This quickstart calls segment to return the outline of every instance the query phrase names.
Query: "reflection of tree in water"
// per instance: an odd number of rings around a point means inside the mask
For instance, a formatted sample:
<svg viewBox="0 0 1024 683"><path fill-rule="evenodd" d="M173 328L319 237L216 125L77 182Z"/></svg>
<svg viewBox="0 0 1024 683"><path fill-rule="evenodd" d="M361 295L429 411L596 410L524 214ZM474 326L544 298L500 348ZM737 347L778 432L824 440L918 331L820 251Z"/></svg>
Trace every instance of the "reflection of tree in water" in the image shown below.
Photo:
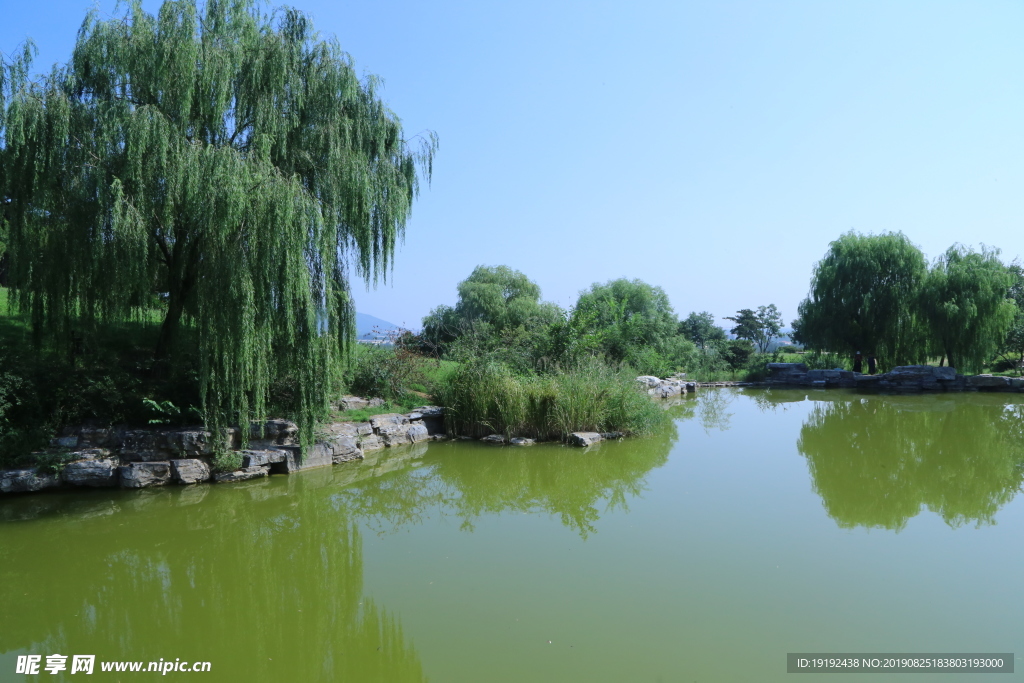
<svg viewBox="0 0 1024 683"><path fill-rule="evenodd" d="M604 501L606 510L626 507L629 499L642 493L647 472L665 463L676 436L674 428L652 437L604 443L588 449L543 445L526 448L505 448L469 443L436 444L423 462L427 467L363 481L336 494L335 498L358 515L375 521L375 526L382 531L394 531L407 524L417 523L431 512L461 517L463 529L472 530L474 521L483 515L505 512L540 512L557 515L562 523L585 537L596 530L594 524L601 517L600 503Z"/></svg>
<svg viewBox="0 0 1024 683"><path fill-rule="evenodd" d="M791 404L803 402L806 398L806 394L792 389L774 390L770 388L749 390L746 394L755 404L761 412L770 412L777 413L780 409L784 412L787 411Z"/></svg>
<svg viewBox="0 0 1024 683"><path fill-rule="evenodd" d="M696 414L705 433L709 433L713 430L726 431L730 428L730 420L733 414L726 411L735 397L734 391L729 389L716 388L714 389L706 389L698 394Z"/></svg>
<svg viewBox="0 0 1024 683"><path fill-rule="evenodd" d="M0 610L0 652L24 649L34 653L95 653L98 659L153 661L171 656L212 662L218 680L261 681L424 681L418 655L404 637L399 622L363 595L362 538L350 518L331 508L316 491L303 490L292 496L288 482L266 480L248 485L152 492L75 494L92 505L91 511L74 510L67 517L54 515L0 526Z"/></svg>
<svg viewBox="0 0 1024 683"><path fill-rule="evenodd" d="M807 458L814 486L830 516L845 528L859 527L900 529L925 506L954 528L967 523L994 524L994 514L1020 490L1024 457L1024 404L1004 405L1002 397L986 395L949 396L926 396L858 397L816 405L802 428L797 448Z"/></svg>

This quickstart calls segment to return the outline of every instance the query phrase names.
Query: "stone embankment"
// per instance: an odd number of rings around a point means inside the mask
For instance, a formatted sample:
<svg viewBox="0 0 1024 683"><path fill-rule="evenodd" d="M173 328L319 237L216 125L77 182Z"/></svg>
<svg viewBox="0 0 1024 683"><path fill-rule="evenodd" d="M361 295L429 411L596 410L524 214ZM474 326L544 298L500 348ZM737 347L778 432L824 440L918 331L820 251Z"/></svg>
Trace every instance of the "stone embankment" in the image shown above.
<svg viewBox="0 0 1024 683"><path fill-rule="evenodd" d="M767 386L791 386L825 388L848 388L867 389L899 393L985 391L1024 392L1024 378L1013 378L989 375L959 375L954 368L922 365L908 366L898 366L888 373L873 375L866 375L840 369L824 370L809 370L804 363L768 363L769 375Z"/></svg>
<svg viewBox="0 0 1024 683"><path fill-rule="evenodd" d="M211 432L199 428L175 429L136 429L83 427L69 430L51 441L51 448L66 464L57 471L43 466L0 471L0 493L31 492L54 488L95 487L145 488L155 486L234 482L363 459L364 452L444 438L443 407L424 406L406 414L382 414L360 423L343 422L327 425L312 447L304 447L299 443L297 426L293 422L277 419L251 425L247 447L241 449L241 432L237 429L226 430L219 445ZM218 447L238 453L241 468L228 472L213 472L213 456ZM368 407L369 401L347 397L353 406Z"/></svg>
<svg viewBox="0 0 1024 683"><path fill-rule="evenodd" d="M70 429L51 441L51 454L65 464L58 468L36 467L0 470L0 493L24 493L59 488L92 487L148 488L156 486L238 482L363 459L366 452L446 438L442 406L424 406L404 415L395 413L372 416L367 422L338 422L325 426L312 446L304 447L299 443L297 426L291 421L276 419L250 425L249 439L243 450L240 429L226 429L219 444L212 433L199 427L180 429L153 428L145 429L81 427ZM667 379L640 377L649 394L661 398L683 394L697 386L678 377ZM601 433L577 432L565 439L569 445L584 447L624 436L618 432ZM241 464L237 470L216 473L213 463L217 448L236 452ZM383 401L349 396L340 400L338 408L344 411L378 407ZM493 434L480 439L486 443L517 446L534 445L534 439Z"/></svg>

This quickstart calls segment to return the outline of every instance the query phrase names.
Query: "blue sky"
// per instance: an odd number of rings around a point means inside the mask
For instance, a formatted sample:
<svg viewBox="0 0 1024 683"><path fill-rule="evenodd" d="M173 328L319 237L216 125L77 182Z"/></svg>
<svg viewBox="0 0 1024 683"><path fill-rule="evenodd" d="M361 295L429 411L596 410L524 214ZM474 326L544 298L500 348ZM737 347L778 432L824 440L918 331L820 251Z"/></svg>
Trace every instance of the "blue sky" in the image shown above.
<svg viewBox="0 0 1024 683"><path fill-rule="evenodd" d="M720 318L741 308L776 303L788 324L807 291L812 267L842 231L903 231L932 259L955 242L999 246L1008 262L1024 253L1019 230L1024 211L1024 77L1024 5L1013 2L733 2L722 0L703 2L454 2L294 0L294 6L311 14L320 32L336 35L361 72L384 78L383 96L402 119L408 135L431 129L441 138L432 184L421 191L389 282L369 291L357 284L358 310L413 328L437 304L455 302L455 286L479 264L512 266L538 282L545 298L568 307L589 284L619 277L638 278L665 289L679 315L707 309ZM37 71L68 58L87 3L80 0L0 1L0 49L9 54L29 35L39 45ZM101 0L100 10L112 13L116 3Z"/></svg>

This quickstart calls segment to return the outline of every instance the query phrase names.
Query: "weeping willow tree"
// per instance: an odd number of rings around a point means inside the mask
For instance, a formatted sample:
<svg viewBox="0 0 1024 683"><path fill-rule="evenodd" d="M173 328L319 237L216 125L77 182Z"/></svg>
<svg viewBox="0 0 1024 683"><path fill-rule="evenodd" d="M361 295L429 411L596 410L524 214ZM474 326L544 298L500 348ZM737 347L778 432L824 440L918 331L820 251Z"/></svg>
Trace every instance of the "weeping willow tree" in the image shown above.
<svg viewBox="0 0 1024 683"><path fill-rule="evenodd" d="M919 290L928 271L924 254L901 233L862 235L850 231L831 243L827 254L814 268L809 296L799 306L800 321L795 323L797 340L814 348L852 355L859 353L876 355L884 369L921 360L924 355L924 333L916 303Z"/></svg>
<svg viewBox="0 0 1024 683"><path fill-rule="evenodd" d="M965 372L980 372L1002 343L1017 313L1016 303L1009 297L1014 275L998 258L999 250L984 247L978 252L960 245L954 245L938 258L924 282L920 295L920 305L930 326L931 342L936 355L945 354L950 366Z"/></svg>
<svg viewBox="0 0 1024 683"><path fill-rule="evenodd" d="M154 17L133 1L122 18L102 21L94 10L82 24L70 62L42 77L30 79L31 46L0 70L0 197L5 202L11 298L18 310L30 314L35 330L55 338L102 324L143 318L155 308L164 316L154 355L173 365L183 350L183 329L200 361L199 384L207 423L216 426L263 416L270 382L286 375L296 382L298 415L307 436L326 403L330 372L355 333L348 278L351 270L375 284L386 276L422 177L429 177L437 139L431 134L414 145L404 138L400 121L377 96L374 79L360 80L335 39L322 40L303 13L287 8L268 14L253 0L208 0L201 9L194 0L166 1Z"/></svg>

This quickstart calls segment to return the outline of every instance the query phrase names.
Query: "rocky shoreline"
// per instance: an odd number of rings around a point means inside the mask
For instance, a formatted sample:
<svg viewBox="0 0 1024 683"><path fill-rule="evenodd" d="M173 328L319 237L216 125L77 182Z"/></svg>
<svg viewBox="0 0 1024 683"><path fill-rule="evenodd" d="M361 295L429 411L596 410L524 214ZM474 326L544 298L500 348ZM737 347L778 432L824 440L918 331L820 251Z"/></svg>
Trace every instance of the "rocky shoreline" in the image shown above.
<svg viewBox="0 0 1024 683"><path fill-rule="evenodd" d="M899 393L936 392L969 392L973 391L1024 392L1024 378L987 375L959 375L955 368L923 365L899 366L887 373L872 375L866 375L841 369L823 370L809 370L804 363L768 363L769 379L762 386L781 387L849 388Z"/></svg>
<svg viewBox="0 0 1024 683"><path fill-rule="evenodd" d="M368 452L446 439L443 407L423 406L405 414L391 413L372 416L365 422L335 422L322 427L313 446L305 447L299 442L297 424L277 418L251 425L245 449L239 428L225 430L219 444L212 433L200 427L172 429L80 426L63 430L62 435L51 440L49 453L59 455L62 465L55 467L39 466L0 470L0 494L30 493L52 489L97 488L125 488L138 489L162 486L238 482L361 460ZM567 436L566 443L572 446L587 447L604 440L623 438L623 433L576 432ZM213 463L217 447L237 453L242 466L232 471L216 472ZM494 434L479 439L485 443L514 446L530 446L535 440ZM340 410L353 410L381 405L381 400L345 396L339 403ZM672 383L665 396L686 393L675 380L665 380Z"/></svg>
<svg viewBox="0 0 1024 683"><path fill-rule="evenodd" d="M303 447L299 441L297 424L286 420L274 419L250 425L249 441L243 450L240 429L226 429L219 444L213 434L199 427L177 429L155 428L148 429L80 427L67 429L62 435L52 440L50 451L63 454L64 465L58 468L30 467L0 471L0 493L26 493L58 488L145 488L157 486L239 482L279 473L284 474L363 459L365 452L444 438L443 407L424 406L406 414L391 413L373 416L366 422L340 422L327 425L311 447ZM213 457L218 447L237 453L242 466L230 472L214 472ZM368 401L349 397L352 406L365 407Z"/></svg>

